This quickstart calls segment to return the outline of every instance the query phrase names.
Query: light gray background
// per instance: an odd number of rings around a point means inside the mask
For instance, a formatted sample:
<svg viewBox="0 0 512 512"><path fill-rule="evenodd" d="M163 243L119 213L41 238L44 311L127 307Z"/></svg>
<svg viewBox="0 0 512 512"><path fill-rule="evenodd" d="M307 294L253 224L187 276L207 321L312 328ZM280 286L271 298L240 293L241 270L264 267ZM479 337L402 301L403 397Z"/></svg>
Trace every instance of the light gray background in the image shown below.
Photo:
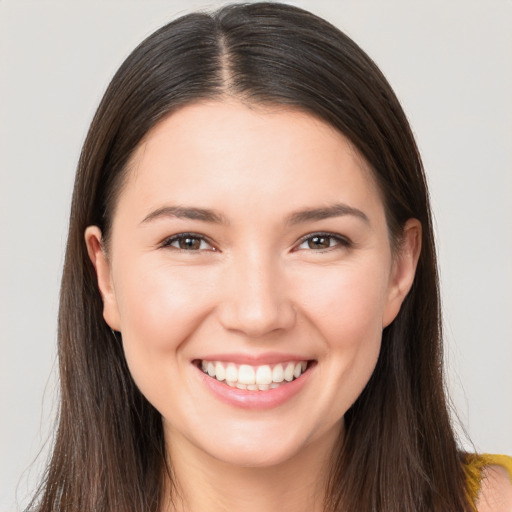
<svg viewBox="0 0 512 512"><path fill-rule="evenodd" d="M305 0L292 2L325 17L351 35L379 64L400 97L416 134L429 177L439 242L446 330L449 389L461 419L478 450L512 454L512 144L512 2L508 0L339 0ZM0 378L0 509L4 511L20 509L41 468L41 461L26 472L50 431L56 402L55 347L58 292L74 170L86 130L99 100L111 76L132 48L143 38L171 18L199 7L215 7L219 2L185 1L48 1L0 0ZM15 505L16 486L21 504Z"/></svg>

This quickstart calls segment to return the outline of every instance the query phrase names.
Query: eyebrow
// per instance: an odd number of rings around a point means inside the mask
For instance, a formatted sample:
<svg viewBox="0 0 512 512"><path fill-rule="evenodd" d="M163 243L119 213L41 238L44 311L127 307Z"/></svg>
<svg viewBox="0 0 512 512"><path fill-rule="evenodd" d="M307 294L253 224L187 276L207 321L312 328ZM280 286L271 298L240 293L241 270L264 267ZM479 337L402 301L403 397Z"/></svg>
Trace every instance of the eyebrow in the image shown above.
<svg viewBox="0 0 512 512"><path fill-rule="evenodd" d="M157 209L150 213L143 219L141 223L146 223L159 218L171 217L194 220L218 224L229 224L226 218L221 214L213 210L193 207L171 206L166 206Z"/></svg>
<svg viewBox="0 0 512 512"><path fill-rule="evenodd" d="M364 221L365 223L370 224L369 218L367 216L364 212L358 209L342 203L338 203L330 206L325 207L301 210L293 213L288 216L287 221L288 224L294 225L310 221L316 221L334 217L346 216L347 215L354 216Z"/></svg>
<svg viewBox="0 0 512 512"><path fill-rule="evenodd" d="M225 216L215 210L192 207L176 206L164 206L153 211L144 218L141 223L147 223L155 219L169 217L194 220L217 224L229 225L229 222ZM364 221L365 223L370 224L369 218L363 211L345 204L339 203L330 206L324 207L300 210L292 213L286 218L286 223L290 225L295 225L311 221L317 221L329 218L349 215L354 216Z"/></svg>

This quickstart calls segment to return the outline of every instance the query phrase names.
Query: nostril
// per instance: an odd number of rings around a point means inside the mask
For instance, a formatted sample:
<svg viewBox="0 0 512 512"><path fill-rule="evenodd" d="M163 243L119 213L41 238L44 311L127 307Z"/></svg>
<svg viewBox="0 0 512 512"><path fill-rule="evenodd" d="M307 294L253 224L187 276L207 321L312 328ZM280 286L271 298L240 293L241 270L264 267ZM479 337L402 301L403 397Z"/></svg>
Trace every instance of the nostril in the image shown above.
<svg viewBox="0 0 512 512"><path fill-rule="evenodd" d="M252 299L252 303L245 302L237 296L232 303L224 305L219 314L221 325L227 330L242 333L249 338L259 338L275 332L291 329L295 324L296 315L295 310L291 305L283 304L276 305L271 302L264 304Z"/></svg>

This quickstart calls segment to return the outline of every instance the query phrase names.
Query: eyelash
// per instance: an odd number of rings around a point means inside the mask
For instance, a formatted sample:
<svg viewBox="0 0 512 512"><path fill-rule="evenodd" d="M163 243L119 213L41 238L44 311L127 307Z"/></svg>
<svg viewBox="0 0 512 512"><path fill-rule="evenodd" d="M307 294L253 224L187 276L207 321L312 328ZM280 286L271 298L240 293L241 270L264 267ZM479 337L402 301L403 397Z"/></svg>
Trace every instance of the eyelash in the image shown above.
<svg viewBox="0 0 512 512"><path fill-rule="evenodd" d="M323 248L318 250L315 250L310 247L309 250L316 252L326 252L340 247L345 248L349 248L352 246L352 242L347 238L343 236L327 232L316 232L308 235L300 239L296 247L298 248L303 244L316 238L323 239L330 239L336 242L332 245L330 244L327 248Z"/></svg>
<svg viewBox="0 0 512 512"><path fill-rule="evenodd" d="M315 232L301 238L296 245L294 250L310 250L314 252L326 252L340 247L349 248L353 245L350 240L343 236L327 232ZM218 251L209 240L202 235L195 233L180 233L169 238L164 241L161 246L163 248L171 248L178 251L191 253L198 252L202 250L200 247L203 242L207 243L211 247L210 251ZM315 238L324 239L331 239L334 243L329 242L329 246L328 247L317 250L311 248L307 249L299 249L300 246ZM200 245L198 249L187 249L172 246L172 244L189 239L199 241Z"/></svg>
<svg viewBox="0 0 512 512"><path fill-rule="evenodd" d="M175 247L170 244L184 240L190 239L199 241L200 243L205 242L211 247L210 251L215 251L217 250L207 238L201 235L194 233L180 233L169 238L164 241L161 246L163 248L169 247L178 251L191 253L200 251L200 248L196 249L184 249L180 247Z"/></svg>

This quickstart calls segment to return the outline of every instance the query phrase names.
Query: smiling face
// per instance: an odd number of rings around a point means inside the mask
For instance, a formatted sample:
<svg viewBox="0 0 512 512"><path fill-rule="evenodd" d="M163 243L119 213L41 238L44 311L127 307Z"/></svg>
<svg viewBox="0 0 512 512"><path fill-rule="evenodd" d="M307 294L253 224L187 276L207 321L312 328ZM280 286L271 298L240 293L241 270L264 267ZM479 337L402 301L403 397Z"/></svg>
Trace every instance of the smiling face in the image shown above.
<svg viewBox="0 0 512 512"><path fill-rule="evenodd" d="M236 102L202 102L183 107L159 123L138 146L115 210L107 257L99 243L101 236L98 227L87 228L86 237L89 253L97 271L107 324L121 332L126 358L136 384L162 416L171 454L187 448L229 463L250 466L268 466L291 459L307 447L327 442L331 446L342 427L344 414L367 384L378 358L383 327L392 322L412 282L419 249L419 224L411 220L406 226L402 253L392 255L383 204L370 170L345 137L320 120L295 110L250 108Z"/></svg>

